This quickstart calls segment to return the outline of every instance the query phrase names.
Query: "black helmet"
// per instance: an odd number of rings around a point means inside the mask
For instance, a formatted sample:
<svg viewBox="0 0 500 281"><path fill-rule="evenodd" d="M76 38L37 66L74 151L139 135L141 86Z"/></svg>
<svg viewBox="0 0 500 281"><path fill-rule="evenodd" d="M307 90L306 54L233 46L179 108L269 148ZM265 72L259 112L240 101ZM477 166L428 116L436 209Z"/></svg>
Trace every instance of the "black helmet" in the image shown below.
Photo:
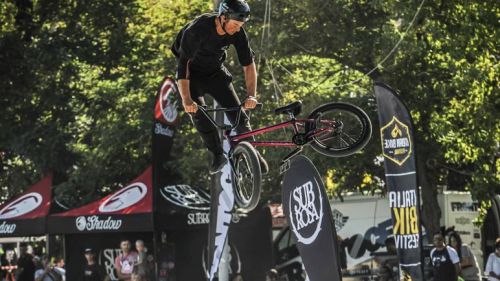
<svg viewBox="0 0 500 281"><path fill-rule="evenodd" d="M219 16L224 15L227 19L231 19L239 21L244 22L248 21L250 14L250 8L248 4L245 0L222 0L219 6Z"/></svg>

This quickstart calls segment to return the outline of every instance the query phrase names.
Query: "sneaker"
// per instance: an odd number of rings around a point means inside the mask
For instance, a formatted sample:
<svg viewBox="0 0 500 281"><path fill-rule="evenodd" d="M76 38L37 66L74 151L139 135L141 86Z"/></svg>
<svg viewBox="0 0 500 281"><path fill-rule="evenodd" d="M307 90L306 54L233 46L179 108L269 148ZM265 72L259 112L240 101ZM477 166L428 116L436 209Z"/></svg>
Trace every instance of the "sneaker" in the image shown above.
<svg viewBox="0 0 500 281"><path fill-rule="evenodd" d="M226 157L222 154L217 154L213 156L215 157L214 158L210 167L209 172L212 175L217 173L222 170L222 169L227 162L227 161Z"/></svg>
<svg viewBox="0 0 500 281"><path fill-rule="evenodd" d="M263 156L258 152L257 151L257 155L260 163L261 173L264 175L268 173L269 171L269 167L267 162Z"/></svg>

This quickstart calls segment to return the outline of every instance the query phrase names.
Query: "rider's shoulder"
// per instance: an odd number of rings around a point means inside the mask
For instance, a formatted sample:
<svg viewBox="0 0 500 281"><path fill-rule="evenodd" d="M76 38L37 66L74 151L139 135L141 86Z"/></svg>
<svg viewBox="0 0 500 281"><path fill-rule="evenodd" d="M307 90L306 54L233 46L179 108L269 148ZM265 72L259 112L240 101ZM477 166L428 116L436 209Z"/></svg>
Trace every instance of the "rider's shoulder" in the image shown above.
<svg viewBox="0 0 500 281"><path fill-rule="evenodd" d="M206 14L202 14L197 17L190 23L188 28L191 29L199 30L203 29L207 29L214 25L214 19L218 16L214 13L204 13Z"/></svg>

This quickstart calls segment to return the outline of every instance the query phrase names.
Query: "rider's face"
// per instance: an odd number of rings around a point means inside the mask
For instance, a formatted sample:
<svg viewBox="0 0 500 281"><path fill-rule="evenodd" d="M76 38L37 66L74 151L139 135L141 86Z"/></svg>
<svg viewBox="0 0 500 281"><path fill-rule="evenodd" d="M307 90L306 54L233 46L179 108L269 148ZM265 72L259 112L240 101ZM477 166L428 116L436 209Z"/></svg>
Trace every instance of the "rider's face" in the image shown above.
<svg viewBox="0 0 500 281"><path fill-rule="evenodd" d="M240 21L229 19L231 20L226 21L225 27L225 31L230 35L232 35L240 31L240 30L244 24L245 23Z"/></svg>

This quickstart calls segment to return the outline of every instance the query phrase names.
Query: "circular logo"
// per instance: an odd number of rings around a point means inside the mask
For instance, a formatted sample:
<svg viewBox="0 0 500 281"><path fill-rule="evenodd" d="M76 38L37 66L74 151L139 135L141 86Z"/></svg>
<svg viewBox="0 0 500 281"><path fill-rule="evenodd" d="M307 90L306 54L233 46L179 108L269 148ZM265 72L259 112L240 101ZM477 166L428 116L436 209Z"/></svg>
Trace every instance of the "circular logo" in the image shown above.
<svg viewBox="0 0 500 281"><path fill-rule="evenodd" d="M173 125L177 120L178 115L177 106L177 99L176 95L177 91L177 88L174 81L170 79L166 79L163 84L160 91L155 109L155 118L168 125Z"/></svg>
<svg viewBox="0 0 500 281"><path fill-rule="evenodd" d="M145 197L147 193L147 186L141 182L136 182L120 190L111 196L102 203L99 207L99 211L103 213L109 213L119 211L123 209L127 208L135 204Z"/></svg>
<svg viewBox="0 0 500 281"><path fill-rule="evenodd" d="M26 214L34 210L39 207L42 203L43 199L41 194L35 192L31 192L20 197L4 207L0 212L0 219L8 219L18 217Z"/></svg>
<svg viewBox="0 0 500 281"><path fill-rule="evenodd" d="M79 231L84 231L86 227L87 222L85 216L81 216L76 219L76 226Z"/></svg>
<svg viewBox="0 0 500 281"><path fill-rule="evenodd" d="M322 194L320 190L320 186L315 178L314 181L309 181L301 185L294 188L294 190L290 193L289 204L290 221L292 230L295 234L299 242L306 244L310 244L314 242L321 231L321 227L323 216L323 203Z"/></svg>
<svg viewBox="0 0 500 281"><path fill-rule="evenodd" d="M210 210L210 197L207 193L200 189L195 189L188 185L171 185L163 187L160 191L163 197L170 202L178 206L183 207L188 209L199 210Z"/></svg>

